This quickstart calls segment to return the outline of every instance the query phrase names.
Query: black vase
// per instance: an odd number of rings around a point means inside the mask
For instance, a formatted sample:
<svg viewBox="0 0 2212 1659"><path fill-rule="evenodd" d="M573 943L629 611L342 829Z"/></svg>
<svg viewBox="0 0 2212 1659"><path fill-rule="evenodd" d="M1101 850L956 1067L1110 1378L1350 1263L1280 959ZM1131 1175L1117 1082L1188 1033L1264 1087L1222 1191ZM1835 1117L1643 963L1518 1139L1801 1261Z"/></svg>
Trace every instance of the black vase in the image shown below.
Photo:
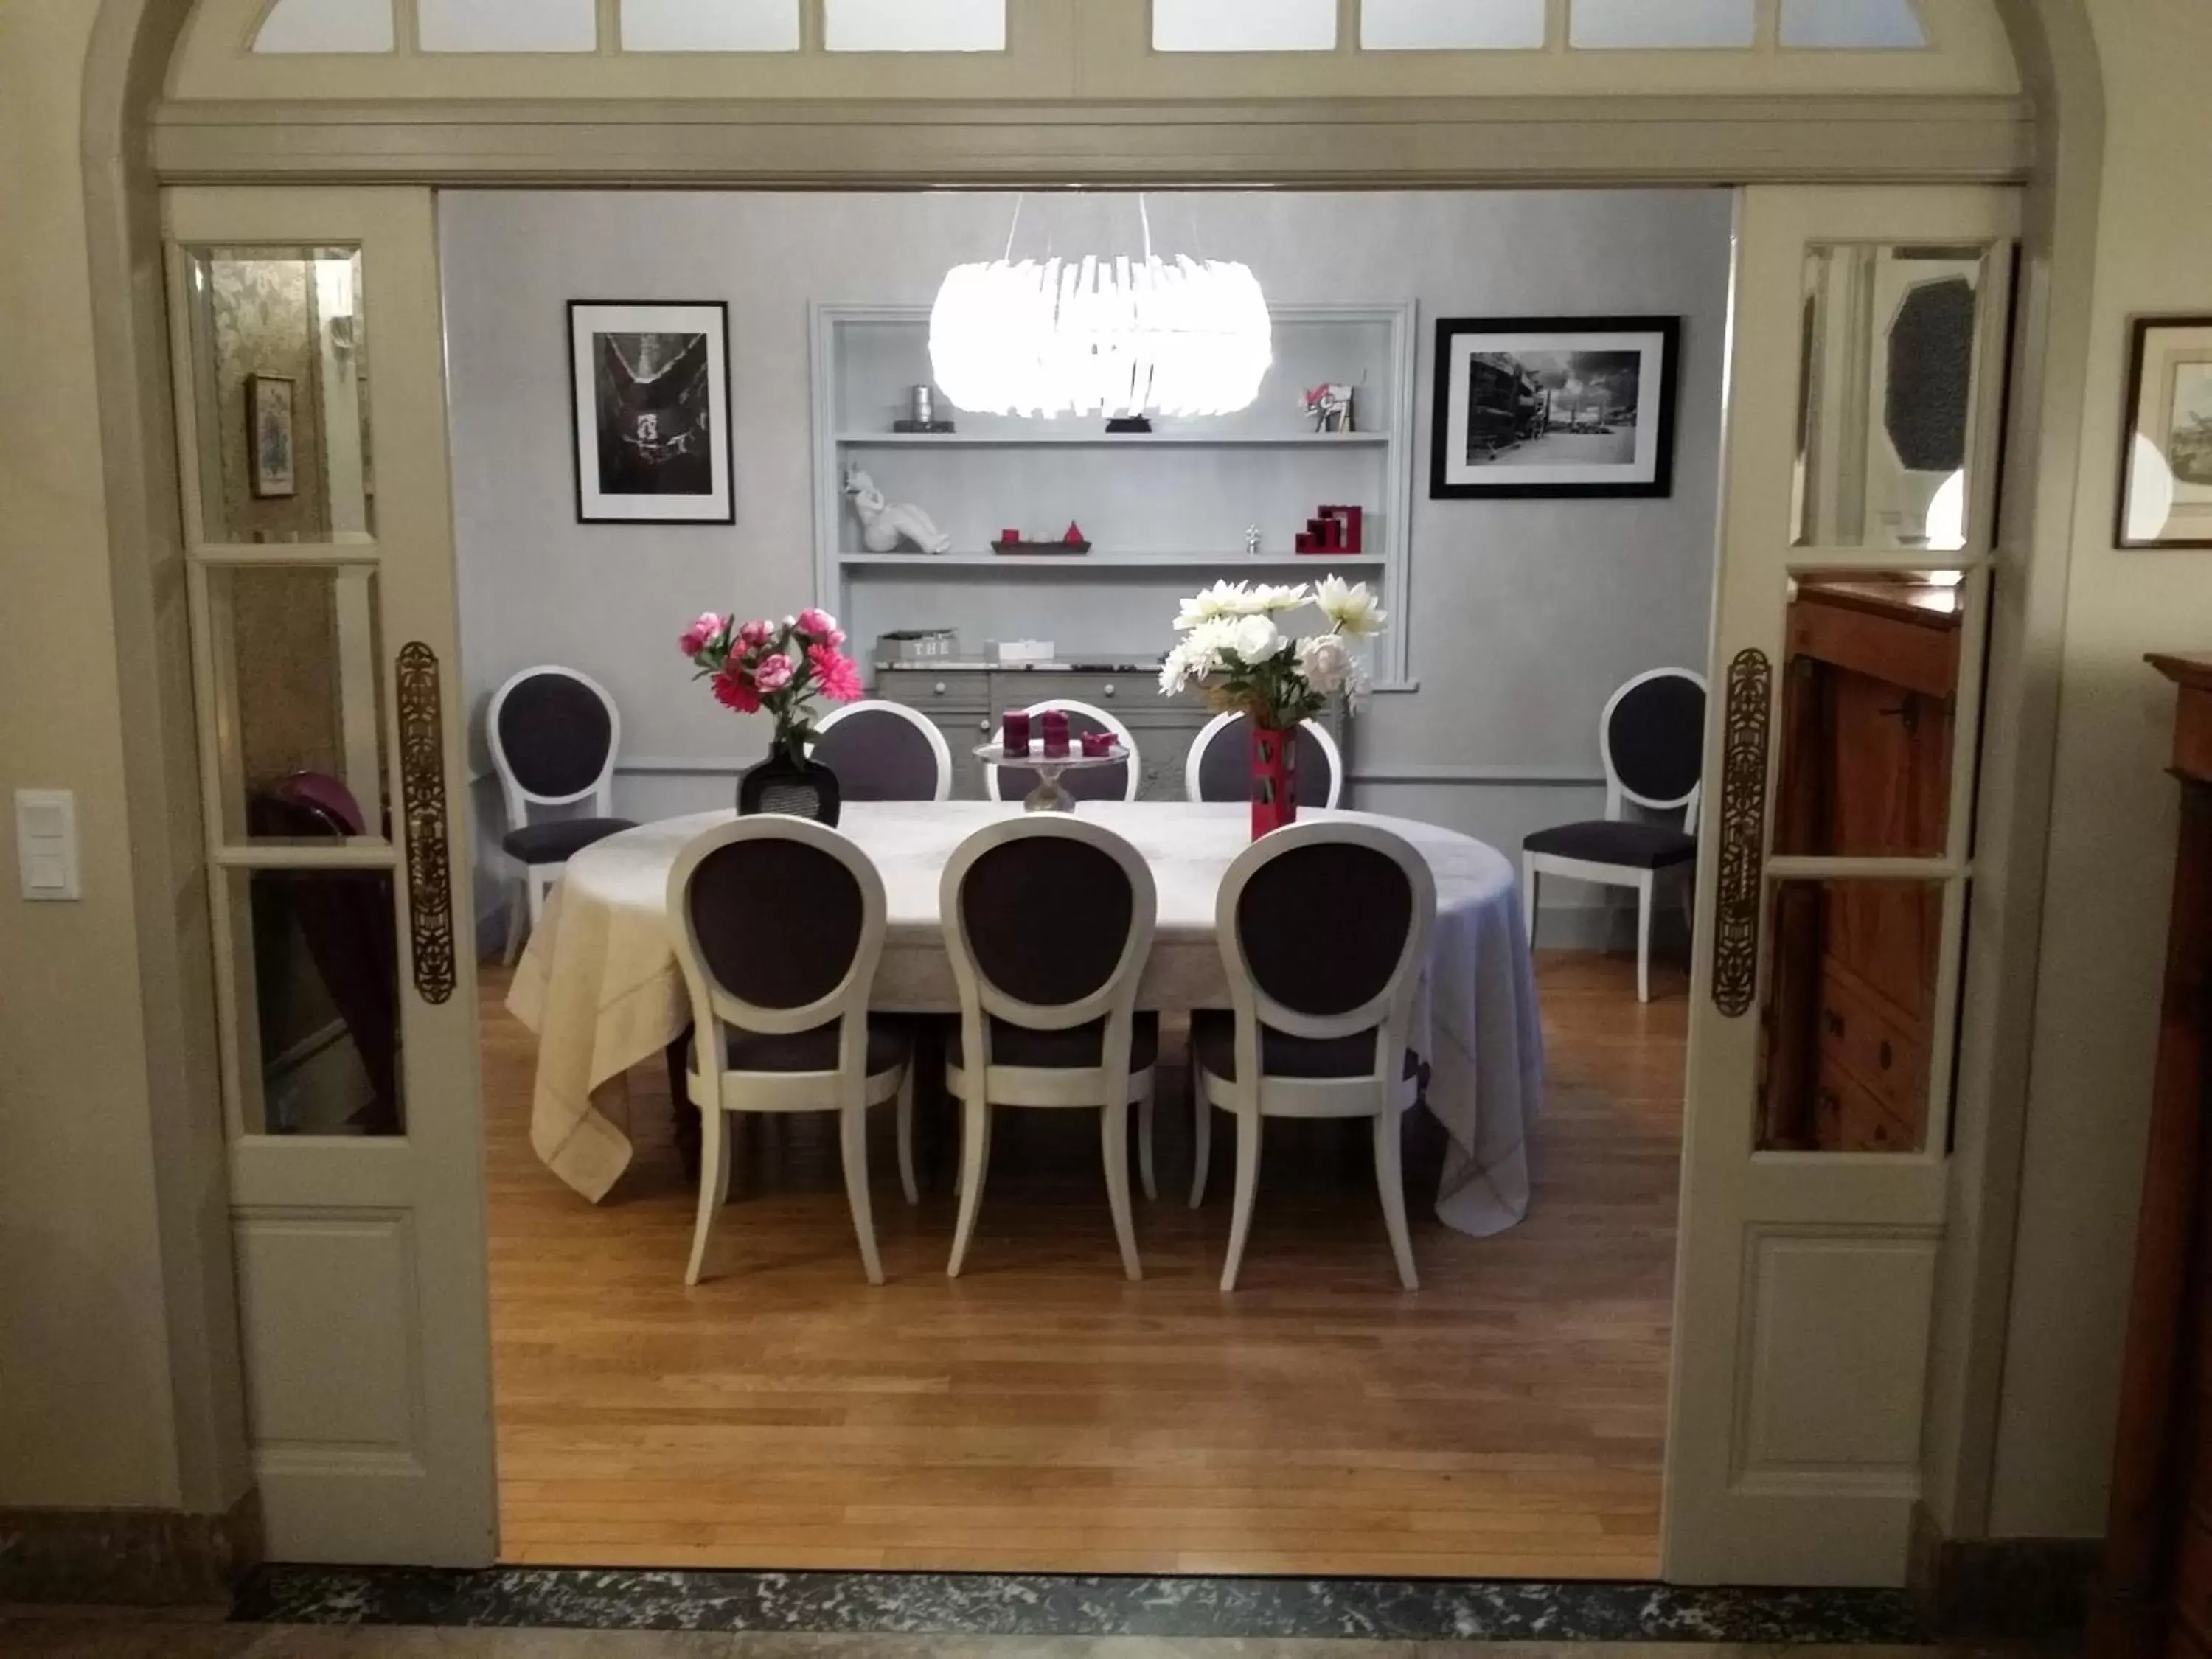
<svg viewBox="0 0 2212 1659"><path fill-rule="evenodd" d="M775 752L741 774L737 792L737 810L740 817L771 813L798 817L834 827L839 820L841 797L836 775L828 767L811 760L796 763Z"/></svg>

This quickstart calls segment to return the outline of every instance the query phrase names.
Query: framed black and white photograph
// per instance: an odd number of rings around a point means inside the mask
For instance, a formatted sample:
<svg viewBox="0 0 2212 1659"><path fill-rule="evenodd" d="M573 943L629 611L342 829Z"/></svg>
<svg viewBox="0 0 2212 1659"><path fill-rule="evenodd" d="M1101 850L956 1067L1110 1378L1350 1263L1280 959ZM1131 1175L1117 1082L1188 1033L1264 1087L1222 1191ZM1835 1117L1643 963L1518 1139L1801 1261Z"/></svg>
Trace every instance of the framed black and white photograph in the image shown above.
<svg viewBox="0 0 2212 1659"><path fill-rule="evenodd" d="M245 385L248 445L249 492L256 499L286 499L297 495L294 412L295 381L289 377L255 374L247 375Z"/></svg>
<svg viewBox="0 0 2212 1659"><path fill-rule="evenodd" d="M576 301L568 303L578 516L580 522L732 524L726 309L724 302Z"/></svg>
<svg viewBox="0 0 2212 1659"><path fill-rule="evenodd" d="M1670 494L1675 369L1680 319L1673 317L1591 317L1540 319L1442 319L1437 323L1430 495L1433 499L1576 497L1660 497Z"/></svg>
<svg viewBox="0 0 2212 1659"><path fill-rule="evenodd" d="M2127 422L2117 538L2120 548L2212 548L2212 317L2138 319L2134 324Z"/></svg>

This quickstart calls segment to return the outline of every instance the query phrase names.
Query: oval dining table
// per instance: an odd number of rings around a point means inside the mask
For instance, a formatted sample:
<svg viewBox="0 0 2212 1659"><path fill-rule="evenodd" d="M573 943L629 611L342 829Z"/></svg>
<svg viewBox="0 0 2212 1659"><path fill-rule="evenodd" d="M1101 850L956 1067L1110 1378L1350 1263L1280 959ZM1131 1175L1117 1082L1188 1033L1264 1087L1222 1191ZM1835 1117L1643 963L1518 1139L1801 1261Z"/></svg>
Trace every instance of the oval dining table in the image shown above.
<svg viewBox="0 0 2212 1659"><path fill-rule="evenodd" d="M725 811L660 821L613 835L572 855L517 968L507 1006L539 1039L531 1125L533 1150L556 1176L592 1202L611 1190L631 1158L624 1081L629 1068L658 1056L690 1024L690 1006L667 928L665 883L680 848L732 816ZM1350 811L1304 810L1299 817L1376 823L1401 834L1424 854L1436 874L1438 913L1417 1000L1411 1044L1429 1068L1425 1100L1449 1136L1435 1212L1449 1226L1479 1237L1504 1231L1525 1216L1530 1196L1527 1133L1541 1103L1543 1039L1516 872L1498 851L1460 833L1414 821ZM1249 842L1249 808L1240 804L1083 802L1079 812L1128 839L1146 858L1158 888L1158 931L1138 994L1140 1008L1182 1011L1231 1006L1225 970L1215 939L1215 896L1229 865ZM957 994L939 917L939 876L954 848L980 826L1020 813L1013 803L847 803L839 825L878 866L886 888L889 927L871 1006L885 1012L957 1012Z"/></svg>

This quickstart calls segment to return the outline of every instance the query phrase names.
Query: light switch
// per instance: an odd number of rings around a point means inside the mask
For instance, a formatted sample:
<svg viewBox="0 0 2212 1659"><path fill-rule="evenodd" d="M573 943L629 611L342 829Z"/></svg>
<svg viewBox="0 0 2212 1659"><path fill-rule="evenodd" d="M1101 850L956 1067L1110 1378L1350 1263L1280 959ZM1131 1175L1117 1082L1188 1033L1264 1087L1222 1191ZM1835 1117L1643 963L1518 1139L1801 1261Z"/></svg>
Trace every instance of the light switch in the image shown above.
<svg viewBox="0 0 2212 1659"><path fill-rule="evenodd" d="M78 851L73 792L20 789L14 793L21 892L25 899L40 901L69 901L81 898Z"/></svg>

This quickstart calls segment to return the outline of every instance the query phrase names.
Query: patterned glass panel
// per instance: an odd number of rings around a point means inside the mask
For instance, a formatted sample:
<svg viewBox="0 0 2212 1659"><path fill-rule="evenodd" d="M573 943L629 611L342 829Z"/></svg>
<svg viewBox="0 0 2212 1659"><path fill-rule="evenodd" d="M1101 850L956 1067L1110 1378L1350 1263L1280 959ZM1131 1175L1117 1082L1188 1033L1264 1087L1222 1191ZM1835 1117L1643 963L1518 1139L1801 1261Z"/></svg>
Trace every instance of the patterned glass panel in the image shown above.
<svg viewBox="0 0 2212 1659"><path fill-rule="evenodd" d="M620 15L620 46L625 52L796 52L800 46L799 0L623 0Z"/></svg>
<svg viewBox="0 0 2212 1659"><path fill-rule="evenodd" d="M1570 46L1580 48L1741 48L1753 45L1756 26L1756 0L1571 0Z"/></svg>
<svg viewBox="0 0 2212 1659"><path fill-rule="evenodd" d="M1546 41L1547 0L1363 0L1360 8L1360 46L1367 51L1541 49Z"/></svg>
<svg viewBox="0 0 2212 1659"><path fill-rule="evenodd" d="M597 48L597 18L594 0L417 0L418 40L425 52L592 52Z"/></svg>
<svg viewBox="0 0 2212 1659"><path fill-rule="evenodd" d="M1334 49L1337 38L1336 0L1152 0L1152 46L1158 52L1324 52Z"/></svg>
<svg viewBox="0 0 2212 1659"><path fill-rule="evenodd" d="M833 52L1002 52L1006 45L1006 0L825 0L825 49Z"/></svg>
<svg viewBox="0 0 2212 1659"><path fill-rule="evenodd" d="M1779 27L1779 44L1785 48L1881 49L1924 49L1929 42L1911 0L1783 0Z"/></svg>
<svg viewBox="0 0 2212 1659"><path fill-rule="evenodd" d="M252 51L259 54L333 53L382 53L394 50L395 31L391 0L276 0L256 33Z"/></svg>

